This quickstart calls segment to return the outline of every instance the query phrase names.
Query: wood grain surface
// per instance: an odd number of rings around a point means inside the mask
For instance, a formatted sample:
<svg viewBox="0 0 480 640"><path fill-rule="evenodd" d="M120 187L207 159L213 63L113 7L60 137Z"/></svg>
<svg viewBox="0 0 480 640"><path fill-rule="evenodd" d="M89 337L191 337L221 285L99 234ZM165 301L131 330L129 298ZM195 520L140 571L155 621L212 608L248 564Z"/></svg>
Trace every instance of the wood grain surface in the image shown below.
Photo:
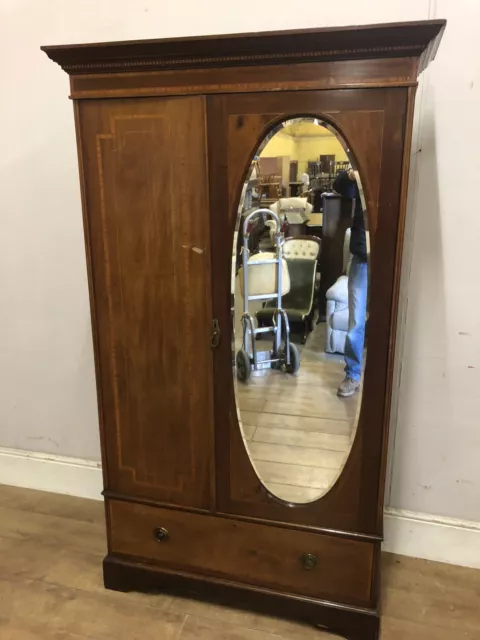
<svg viewBox="0 0 480 640"><path fill-rule="evenodd" d="M112 554L139 558L159 564L162 568L220 577L229 580L317 598L364 606L370 606L374 544L304 532L298 532L233 520L110 500L108 504L109 519L111 531L110 550ZM303 567L302 558L305 553L316 555L318 565L309 571ZM156 541L155 530L160 527L167 529L169 538L161 542Z"/></svg>
<svg viewBox="0 0 480 640"><path fill-rule="evenodd" d="M210 251L205 158L204 100L199 97L81 103L77 112L78 135L82 153L86 234L91 277L92 314L94 318L98 392L100 397L102 430L107 452L107 487L126 493L199 507L210 505L212 408L211 371Z"/></svg>

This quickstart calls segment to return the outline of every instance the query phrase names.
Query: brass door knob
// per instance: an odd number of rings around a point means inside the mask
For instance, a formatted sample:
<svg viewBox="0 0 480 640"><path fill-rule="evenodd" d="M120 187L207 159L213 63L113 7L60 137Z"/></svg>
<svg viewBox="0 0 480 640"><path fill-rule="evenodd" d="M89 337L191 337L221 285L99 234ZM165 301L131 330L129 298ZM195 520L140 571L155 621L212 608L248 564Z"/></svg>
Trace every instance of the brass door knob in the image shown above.
<svg viewBox="0 0 480 640"><path fill-rule="evenodd" d="M318 563L318 560L316 555L309 553L304 553L301 557L301 563L303 568L310 571L315 569Z"/></svg>
<svg viewBox="0 0 480 640"><path fill-rule="evenodd" d="M164 542L168 541L169 537L169 533L168 530L162 527L159 527L154 530L154 535L157 542Z"/></svg>

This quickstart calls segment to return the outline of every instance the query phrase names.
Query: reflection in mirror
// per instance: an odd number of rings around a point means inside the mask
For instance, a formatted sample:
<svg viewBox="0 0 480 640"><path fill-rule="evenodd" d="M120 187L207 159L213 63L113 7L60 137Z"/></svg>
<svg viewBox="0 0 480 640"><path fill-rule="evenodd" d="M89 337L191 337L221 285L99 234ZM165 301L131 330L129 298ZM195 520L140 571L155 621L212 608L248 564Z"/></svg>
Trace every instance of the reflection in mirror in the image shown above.
<svg viewBox="0 0 480 640"><path fill-rule="evenodd" d="M304 503L317 500L331 488L343 470L354 440L362 396L362 381L365 364L368 266L366 220L363 194L358 174L350 161L348 147L333 127L313 118L296 118L283 123L270 132L257 150L242 191L232 254L232 315L234 323L234 372L239 420L248 453L260 480L271 494L290 503Z"/></svg>

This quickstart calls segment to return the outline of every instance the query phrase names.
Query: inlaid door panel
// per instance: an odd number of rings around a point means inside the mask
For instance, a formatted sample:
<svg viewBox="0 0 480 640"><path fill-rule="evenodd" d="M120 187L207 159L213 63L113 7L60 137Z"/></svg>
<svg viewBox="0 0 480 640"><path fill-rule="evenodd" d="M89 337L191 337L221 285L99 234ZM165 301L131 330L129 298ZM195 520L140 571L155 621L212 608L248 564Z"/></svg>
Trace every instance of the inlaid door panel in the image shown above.
<svg viewBox="0 0 480 640"><path fill-rule="evenodd" d="M210 332L211 328L209 222L206 170L205 107L201 97L161 99L88 101L77 103L77 133L82 151L84 210L96 359L99 410L107 463L105 473L106 489L114 492L199 507L209 507L212 413Z"/></svg>
<svg viewBox="0 0 480 640"><path fill-rule="evenodd" d="M219 511L270 520L380 536L382 526L376 502L382 491L382 458L388 426L388 402L393 350L392 313L396 303L397 266L401 244L401 190L404 155L403 135L406 119L408 94L406 89L345 90L261 93L249 95L210 96L208 100L209 153L211 177L212 260L215 276L213 283L213 310L223 327L224 340L214 355L217 467L217 507ZM274 466L293 441L298 460L305 460L306 470L316 469L301 446L300 436L291 429L301 430L306 443L313 439L308 433L317 408L314 401L321 389L303 392L304 404L300 420L289 405L289 395L280 391L275 395L275 379L257 394L251 381L235 390L232 372L231 340L232 336L231 272L232 248L222 238L233 238L242 190L254 155L271 132L289 120L303 117L316 118L330 125L344 141L346 150L359 172L364 193L372 248L369 257L369 349L363 384L363 400L358 412L358 427L352 435L351 451L341 473L329 491L319 499L304 503L279 499L261 482L246 449L257 451L255 464L271 473L271 484L288 483L283 479L275 479ZM329 450L325 456L326 472L331 473L327 463L337 464L338 452ZM237 406L248 415L247 429L241 431ZM297 385L294 378L283 387L278 383L279 391ZM332 393L331 405L339 406L335 389ZM276 459L272 454L273 435ZM254 439L245 445L244 438Z"/></svg>

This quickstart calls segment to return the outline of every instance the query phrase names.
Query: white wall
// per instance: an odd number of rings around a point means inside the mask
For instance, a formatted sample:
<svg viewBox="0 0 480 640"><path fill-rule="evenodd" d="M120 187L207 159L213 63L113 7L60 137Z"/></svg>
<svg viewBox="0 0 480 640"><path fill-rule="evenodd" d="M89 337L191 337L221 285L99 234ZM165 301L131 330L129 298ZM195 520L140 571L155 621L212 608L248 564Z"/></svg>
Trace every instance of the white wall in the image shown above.
<svg viewBox="0 0 480 640"><path fill-rule="evenodd" d="M98 460L99 456L93 362L73 122L67 76L39 50L39 45L393 21L447 17L449 24L436 61L424 77L417 105L418 145L414 150L407 259L402 288L403 363L393 423L397 425L392 447L390 504L399 508L480 521L480 271L477 257L480 234L478 149L480 79L479 75L480 7L477 0L396 0L386 2L346 0L293 11L287 0L244 1L237 3L213 0L207 4L198 2L166 3L149 0L81 0L0 0L0 55L2 147L0 158L0 292L0 445Z"/></svg>
<svg viewBox="0 0 480 640"><path fill-rule="evenodd" d="M420 95L420 129L417 144L417 175L409 201L415 220L402 371L390 502L396 507L471 520L480 521L480 209L475 191L480 183L478 157L480 142L480 3L476 0L436 0L436 17L446 17L449 21L436 59L427 72Z"/></svg>

